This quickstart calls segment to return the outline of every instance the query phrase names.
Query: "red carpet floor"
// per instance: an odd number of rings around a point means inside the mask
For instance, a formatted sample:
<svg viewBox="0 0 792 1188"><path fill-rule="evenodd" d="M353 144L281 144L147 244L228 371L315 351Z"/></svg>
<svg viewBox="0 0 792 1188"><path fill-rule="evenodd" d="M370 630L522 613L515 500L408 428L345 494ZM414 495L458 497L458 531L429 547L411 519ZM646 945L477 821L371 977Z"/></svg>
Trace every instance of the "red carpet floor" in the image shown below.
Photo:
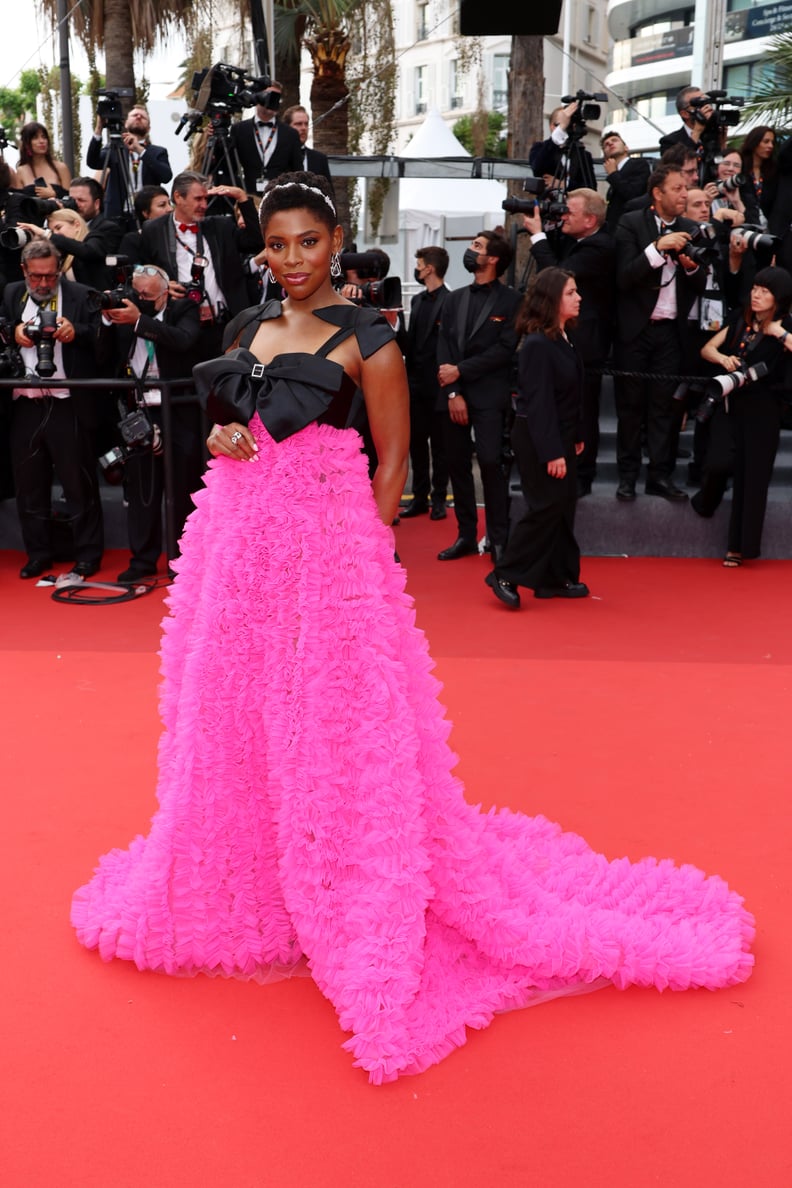
<svg viewBox="0 0 792 1188"><path fill-rule="evenodd" d="M0 552L4 827L0 847L6 945L2 971L0 1181L5 1188L287 1188L452 1188L606 1186L610 1188L774 1188L792 1183L790 864L790 696L792 681L792 562L763 562L729 572L712 560L584 558L583 574L594 596L578 603L525 599L519 615L500 607L482 581L488 564L477 556L442 566L433 557L453 536L453 525L420 519L395 530L421 626L428 632L470 800L542 813L581 833L610 857L672 856L725 876L757 916L756 970L746 985L719 993L604 990L500 1017L435 1069L373 1089L343 1051L334 1011L307 978L268 986L142 974L126 963L105 964L76 944L68 923L69 899L103 852L145 831L154 807L157 657L161 591L121 606L58 605L46 590L17 578L21 555ZM124 567L125 555L109 555L106 577Z"/></svg>

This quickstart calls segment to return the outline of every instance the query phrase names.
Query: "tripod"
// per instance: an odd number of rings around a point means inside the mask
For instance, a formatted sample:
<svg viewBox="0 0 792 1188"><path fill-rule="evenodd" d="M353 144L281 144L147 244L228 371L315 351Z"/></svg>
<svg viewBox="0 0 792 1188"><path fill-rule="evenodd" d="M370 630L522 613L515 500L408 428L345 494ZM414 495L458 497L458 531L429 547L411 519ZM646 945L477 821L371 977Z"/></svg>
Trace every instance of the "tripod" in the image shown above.
<svg viewBox="0 0 792 1188"><path fill-rule="evenodd" d="M124 222L126 230L137 230L138 226L134 205L135 187L131 174L130 157L120 131L113 129L108 132L107 156L100 181L101 188L105 191L109 173L114 169L114 177L120 189L121 210L120 219Z"/></svg>
<svg viewBox="0 0 792 1188"><path fill-rule="evenodd" d="M231 146L229 138L230 117L226 111L219 113L210 113L210 128L206 143L200 172L211 179L213 185L224 184L232 185L244 189L244 175L236 149ZM227 196L216 195L211 199L206 214L214 213L233 214L235 202Z"/></svg>

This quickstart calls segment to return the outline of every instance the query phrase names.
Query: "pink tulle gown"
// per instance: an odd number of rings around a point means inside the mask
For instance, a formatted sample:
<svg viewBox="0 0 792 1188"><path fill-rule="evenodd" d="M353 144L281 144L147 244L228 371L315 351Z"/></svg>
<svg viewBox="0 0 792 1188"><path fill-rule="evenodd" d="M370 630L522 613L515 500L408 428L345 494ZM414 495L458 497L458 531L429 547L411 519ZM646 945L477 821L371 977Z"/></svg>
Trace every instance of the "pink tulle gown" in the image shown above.
<svg viewBox="0 0 792 1188"><path fill-rule="evenodd" d="M220 974L264 981L305 968L336 1009L349 1051L375 1084L422 1071L465 1042L466 1027L486 1028L495 1013L601 984L716 988L742 981L751 973L752 918L723 880L666 860L608 861L553 822L507 810L483 812L464 797L424 636L417 628L391 531L378 518L358 433L331 423L339 398L339 366L326 359L288 355L273 361L253 398L277 440L252 416L260 454L255 464L215 459L185 531L163 635L158 807L147 835L103 857L93 879L73 896L72 919L80 941L107 960L119 957L167 974ZM329 410L283 438L269 405L306 402L321 387ZM388 336L369 311L319 313L357 335L365 354Z"/></svg>

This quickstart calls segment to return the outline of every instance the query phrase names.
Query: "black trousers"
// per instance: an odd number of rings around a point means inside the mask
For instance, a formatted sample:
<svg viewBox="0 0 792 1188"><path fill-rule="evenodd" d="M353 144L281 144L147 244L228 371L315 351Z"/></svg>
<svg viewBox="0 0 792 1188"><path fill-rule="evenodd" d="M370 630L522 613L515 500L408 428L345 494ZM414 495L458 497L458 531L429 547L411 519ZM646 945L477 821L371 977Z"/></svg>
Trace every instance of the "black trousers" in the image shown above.
<svg viewBox="0 0 792 1188"><path fill-rule="evenodd" d="M164 456L147 450L133 453L127 459L124 469L124 493L128 504L127 519L131 564L143 567L156 567L163 545ZM200 409L196 406L174 404L171 411L172 453L175 527L177 541L181 535L186 518L195 507L190 496L200 487L204 468L202 433L203 423ZM162 426L162 413L156 406L148 406L147 411L152 423Z"/></svg>
<svg viewBox="0 0 792 1188"><path fill-rule="evenodd" d="M648 481L661 481L670 479L675 463L675 449L683 408L673 400L676 380L618 377L615 386L615 402L617 418L617 465L620 480L636 483L641 468L642 454L642 424L646 424L646 440L649 459ZM672 319L648 324L633 341L618 344L616 360L618 370L672 377L680 373L682 353L678 327Z"/></svg>
<svg viewBox="0 0 792 1188"><path fill-rule="evenodd" d="M584 448L577 460L577 472L580 480L590 484L596 476L596 467L600 436L599 423L602 376L589 374L587 370L585 375L582 393L582 425ZM600 368L605 365L601 360L587 365L587 367Z"/></svg>
<svg viewBox="0 0 792 1188"><path fill-rule="evenodd" d="M31 560L44 560L53 556L51 491L54 474L63 487L68 519L74 538L74 561L100 562L103 554L103 520L92 434L77 417L72 398L30 397L21 396L13 402L11 436L11 446L17 507L25 550Z"/></svg>
<svg viewBox="0 0 792 1188"><path fill-rule="evenodd" d="M444 425L447 415L444 411L438 411L435 406L437 395L435 388L427 393L411 386L410 393L410 458L412 474L412 492L414 500L421 504L427 504L430 500L433 505L445 505L448 482L448 465L446 459Z"/></svg>
<svg viewBox="0 0 792 1188"><path fill-rule="evenodd" d="M758 558L761 553L761 539L766 510L768 493L780 436L782 406L780 400L771 393L762 391L753 386L744 392L738 391L730 396L730 415L734 423L734 471L731 512L728 539L728 550L741 553L745 559Z"/></svg>
<svg viewBox="0 0 792 1188"><path fill-rule="evenodd" d="M573 442L565 447L566 476L560 480L547 475L547 464L538 458L524 417L516 416L512 431L512 444L518 467L523 494L527 507L523 516L512 528L503 558L496 568L497 578L530 588L562 586L566 582L578 582L580 573L580 550L574 535L574 522L577 497L577 461Z"/></svg>
<svg viewBox="0 0 792 1188"><path fill-rule="evenodd" d="M691 505L698 514L706 518L712 517L723 499L730 478L733 474L735 455L734 418L727 414L724 403L720 401L709 420L705 422L707 429L707 444L702 467L702 475L700 488L691 498Z"/></svg>
<svg viewBox="0 0 792 1188"><path fill-rule="evenodd" d="M469 425L457 425L445 412L445 446L459 536L469 542L477 541L477 510L473 470L474 434L475 438L475 451L482 483L487 537L490 545L504 546L509 532L509 506L508 477L503 464L504 433L511 414L510 409L473 409L468 404Z"/></svg>

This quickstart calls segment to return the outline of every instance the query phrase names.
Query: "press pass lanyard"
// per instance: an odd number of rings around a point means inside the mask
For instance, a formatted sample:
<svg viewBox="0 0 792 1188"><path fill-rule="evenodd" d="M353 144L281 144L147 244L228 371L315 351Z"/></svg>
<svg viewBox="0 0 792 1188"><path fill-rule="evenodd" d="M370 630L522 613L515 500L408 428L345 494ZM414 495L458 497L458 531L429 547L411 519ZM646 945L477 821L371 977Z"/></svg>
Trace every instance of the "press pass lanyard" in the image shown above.
<svg viewBox="0 0 792 1188"><path fill-rule="evenodd" d="M266 164L266 154L269 148L275 134L276 128L274 122L270 127L269 135L266 144L262 144L258 124L254 122L254 132L263 165Z"/></svg>

